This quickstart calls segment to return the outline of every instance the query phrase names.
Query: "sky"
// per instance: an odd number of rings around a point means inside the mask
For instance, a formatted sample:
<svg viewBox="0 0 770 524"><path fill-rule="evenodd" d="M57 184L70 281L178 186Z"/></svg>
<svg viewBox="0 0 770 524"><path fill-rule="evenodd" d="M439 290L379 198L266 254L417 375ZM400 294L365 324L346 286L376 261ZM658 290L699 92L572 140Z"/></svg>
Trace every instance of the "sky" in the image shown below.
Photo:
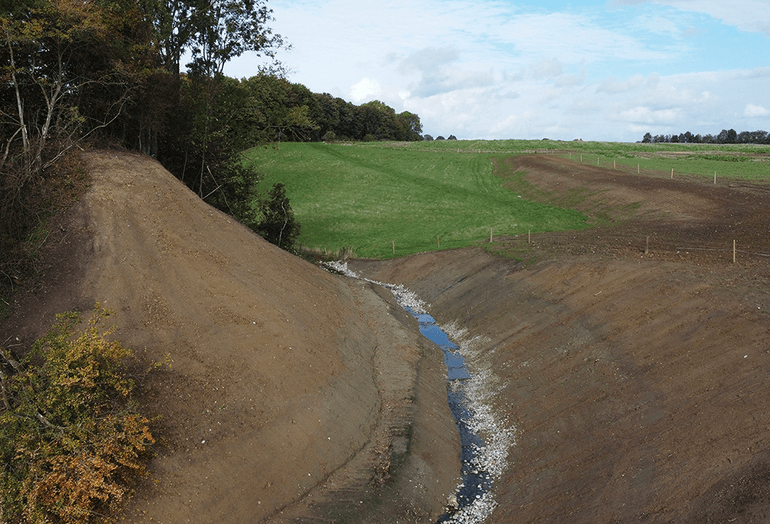
<svg viewBox="0 0 770 524"><path fill-rule="evenodd" d="M359 105L377 99L400 111L419 114L425 134L463 139L574 139L635 142L646 134L718 134L723 128L740 131L770 130L770 0L518 0L380 0L372 3L359 0L267 0L275 19L269 26L293 46L276 57L289 69L288 79L318 93L328 93ZM224 73L237 78L252 77L264 59L246 54L229 63Z"/></svg>

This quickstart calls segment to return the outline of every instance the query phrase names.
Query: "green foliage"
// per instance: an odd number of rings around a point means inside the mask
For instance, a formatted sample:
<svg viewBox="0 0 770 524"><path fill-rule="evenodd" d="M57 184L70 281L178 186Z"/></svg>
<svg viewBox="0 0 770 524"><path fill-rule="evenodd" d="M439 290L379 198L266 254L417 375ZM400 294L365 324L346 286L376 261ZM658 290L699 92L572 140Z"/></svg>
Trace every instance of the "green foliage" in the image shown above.
<svg viewBox="0 0 770 524"><path fill-rule="evenodd" d="M147 61L148 40L142 30L147 25L140 10L131 2L84 2L77 0L24 0L17 2L4 2L0 10L0 118L0 271L4 272L3 281L18 277L20 244L49 212L48 198L51 182L68 151L77 150L78 144L107 126L120 116ZM8 264L15 266L8 272Z"/></svg>
<svg viewBox="0 0 770 524"><path fill-rule="evenodd" d="M285 191L285 186L281 183L275 183L272 188L268 197L261 200L259 207L262 217L255 229L264 239L288 251L294 251L295 243L301 231L300 226L295 219L294 214Z"/></svg>
<svg viewBox="0 0 770 524"><path fill-rule="evenodd" d="M80 333L81 315L74 313L60 314L51 330L34 344L32 351L20 363L6 350L0 349L0 385L2 389L0 412L0 486L4 519L9 522L43 523L48 522L79 523L103 521L129 493L126 483L131 476L144 471L143 459L154 440L150 432L148 419L137 413L130 399L134 384L125 374L123 361L132 353L117 342L106 340L111 331L104 330L103 321L110 314L98 306Z"/></svg>
<svg viewBox="0 0 770 524"><path fill-rule="evenodd" d="M235 129L242 121L242 108L245 104L244 93L237 81L223 76L209 77L182 77L179 87L179 103L170 126L176 132L165 140L160 152L164 166L207 202L251 227L256 224L256 209L252 204L260 176L254 169L243 164L240 151L245 145L240 135Z"/></svg>
<svg viewBox="0 0 770 524"><path fill-rule="evenodd" d="M191 7L188 19L183 22L189 23L190 48L192 60L188 67L192 73L210 77L222 74L225 64L247 51L262 53L272 57L275 49L284 46L282 37L273 33L266 24L272 20L272 10L268 9L264 0L185 0L185 4Z"/></svg>
<svg viewBox="0 0 770 524"><path fill-rule="evenodd" d="M331 137L350 140L392 140L413 141L421 139L422 126L418 115L406 111L396 115L394 109L379 101L374 101L358 106L327 94L314 94L303 85L291 83L284 78L266 74L261 74L241 81L241 86L247 94L247 103L242 112L242 124L238 126L250 140L250 145L276 141L317 141Z"/></svg>
<svg viewBox="0 0 770 524"><path fill-rule="evenodd" d="M314 95L302 84L294 84L283 78L266 74L261 74L241 81L240 86L245 94L245 104L242 111L242 124L239 128L250 145L275 141L309 141L318 139L320 130L318 122L321 118L322 110Z"/></svg>
<svg viewBox="0 0 770 524"><path fill-rule="evenodd" d="M282 36L273 34L267 24L274 19L264 0L138 0L140 7L152 21L153 48L157 50L163 69L174 75L179 75L181 56L190 56L192 60L187 67L197 74L212 77L221 73L226 62L248 51L254 51L273 58L275 50L284 46Z"/></svg>

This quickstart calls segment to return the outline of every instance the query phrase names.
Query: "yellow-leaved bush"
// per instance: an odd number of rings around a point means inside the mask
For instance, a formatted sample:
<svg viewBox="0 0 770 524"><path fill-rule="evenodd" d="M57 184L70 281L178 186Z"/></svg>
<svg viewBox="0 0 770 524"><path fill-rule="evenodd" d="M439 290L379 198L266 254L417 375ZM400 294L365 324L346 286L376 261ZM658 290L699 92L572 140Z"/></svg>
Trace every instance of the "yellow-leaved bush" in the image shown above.
<svg viewBox="0 0 770 524"><path fill-rule="evenodd" d="M112 330L104 330L104 320L111 314L97 305L93 314L85 323L77 313L62 313L47 335L37 341L24 360L16 361L8 350L0 349L0 493L3 519L9 523L19 522L40 523L49 522L80 523L109 521L117 506L129 493L128 482L132 476L143 472L149 448L154 442L148 419L137 412L136 404L131 399L135 382L127 376L124 362L132 353L118 342L106 340Z"/></svg>

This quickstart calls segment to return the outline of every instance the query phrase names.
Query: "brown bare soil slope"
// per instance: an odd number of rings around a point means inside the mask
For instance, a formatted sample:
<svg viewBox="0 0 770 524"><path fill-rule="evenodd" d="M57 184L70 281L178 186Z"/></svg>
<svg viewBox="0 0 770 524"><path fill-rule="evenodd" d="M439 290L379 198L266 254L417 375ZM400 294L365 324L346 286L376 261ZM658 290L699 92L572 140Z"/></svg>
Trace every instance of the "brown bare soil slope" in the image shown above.
<svg viewBox="0 0 770 524"><path fill-rule="evenodd" d="M162 442L151 464L149 478L142 482L125 512L125 522L204 523L286 522L306 518L322 523L344 517L356 522L419 521L435 519L458 481L459 449L457 433L447 406L445 376L440 351L420 337L415 321L395 304L389 292L332 275L267 243L229 217L209 207L152 159L131 154L99 152L85 155L93 180L82 201L57 222L44 250L40 277L33 289L21 294L13 316L0 324L1 340L13 340L19 352L47 329L57 311L91 309L96 301L115 311L116 339L155 360L168 363L141 385L144 412L161 417L155 430Z"/></svg>
<svg viewBox="0 0 770 524"><path fill-rule="evenodd" d="M431 304L430 313L442 323L455 322L486 338L481 355L496 369L503 386L493 402L497 412L514 422L519 437L511 452L509 469L495 488L499 505L489 522L549 523L672 522L767 522L770 517L770 263L770 209L766 185L740 183L712 185L696 181L627 175L543 155L508 160L532 182L555 199L572 197L565 188L588 188L594 195L581 203L587 212L607 202L641 202L634 219L581 232L534 235L532 245L515 238L494 246L495 251L525 253L529 264L494 257L479 249L429 253L386 262L358 261L352 268L378 280L405 284ZM733 265L731 243L735 237L743 248ZM653 238L646 254L646 236Z"/></svg>

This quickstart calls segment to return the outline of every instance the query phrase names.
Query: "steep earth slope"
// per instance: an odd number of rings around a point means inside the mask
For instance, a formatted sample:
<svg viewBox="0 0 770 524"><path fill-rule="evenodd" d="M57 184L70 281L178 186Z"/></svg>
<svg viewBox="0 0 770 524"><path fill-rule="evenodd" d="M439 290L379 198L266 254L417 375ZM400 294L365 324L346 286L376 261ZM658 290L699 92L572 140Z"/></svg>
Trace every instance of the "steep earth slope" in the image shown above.
<svg viewBox="0 0 770 524"><path fill-rule="evenodd" d="M116 339L166 365L141 384L144 411L159 418L156 429L162 443L150 465L150 477L141 483L125 512L125 522L206 523L285 522L308 518L320 523L344 517L359 522L435 520L456 485L459 472L459 442L446 399L445 372L439 350L422 340L414 320L403 312L384 290L329 274L267 243L229 217L209 207L152 159L127 153L99 152L86 154L92 185L79 204L60 219L47 242L37 287L20 297L13 316L0 325L1 340L15 340L19 349L27 346L48 327L58 311L91 309L96 301L115 311Z"/></svg>
<svg viewBox="0 0 770 524"><path fill-rule="evenodd" d="M548 191L556 201L577 186L595 194L583 203L586 212L614 201L622 205L639 202L637 218L612 227L537 235L527 247L525 239L509 239L505 242L539 262L526 264L494 257L479 249L428 253L391 261L357 261L350 266L361 274L382 281L405 284L428 302L431 314L444 324L454 323L469 330L468 337L481 336L477 357L500 378L493 404L496 411L516 425L517 437L507 472L495 488L499 506L489 521L502 523L721 522L767 522L770 517L770 293L770 205L767 185L739 183L706 184L693 180L640 177L542 156L509 159L532 183ZM730 245L734 237L742 248L734 265Z"/></svg>

